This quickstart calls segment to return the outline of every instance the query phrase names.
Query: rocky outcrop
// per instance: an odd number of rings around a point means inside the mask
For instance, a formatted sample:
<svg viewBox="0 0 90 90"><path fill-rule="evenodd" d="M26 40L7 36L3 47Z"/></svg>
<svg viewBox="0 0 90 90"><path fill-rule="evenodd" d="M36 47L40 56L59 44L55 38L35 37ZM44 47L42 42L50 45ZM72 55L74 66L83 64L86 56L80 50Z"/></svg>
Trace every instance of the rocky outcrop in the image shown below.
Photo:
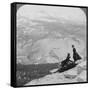
<svg viewBox="0 0 90 90"><path fill-rule="evenodd" d="M53 73L58 70L56 69L49 71L52 73L50 75L46 75L45 77L33 80L25 85L35 85L48 84L64 83L68 83L81 82L86 82L87 81L87 77L86 73L87 75L86 66L86 61L81 61L81 63L79 63L76 67L64 72L60 73L56 72L58 73Z"/></svg>

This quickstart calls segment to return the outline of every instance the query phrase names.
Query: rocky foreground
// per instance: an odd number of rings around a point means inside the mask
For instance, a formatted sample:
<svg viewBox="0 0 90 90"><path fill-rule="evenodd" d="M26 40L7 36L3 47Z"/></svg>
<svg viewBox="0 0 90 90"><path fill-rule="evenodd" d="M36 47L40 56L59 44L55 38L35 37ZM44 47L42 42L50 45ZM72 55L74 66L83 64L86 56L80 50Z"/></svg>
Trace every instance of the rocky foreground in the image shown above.
<svg viewBox="0 0 90 90"><path fill-rule="evenodd" d="M78 63L79 63L76 67L64 72L60 73L59 72L55 73L54 72L58 69L51 70L51 72L50 70L51 74L45 76L45 77L33 80L26 84L25 83L25 87L27 85L34 85L49 84L53 84L62 83L66 83L81 82L86 82L87 80L87 72L86 61L85 60L77 62Z"/></svg>

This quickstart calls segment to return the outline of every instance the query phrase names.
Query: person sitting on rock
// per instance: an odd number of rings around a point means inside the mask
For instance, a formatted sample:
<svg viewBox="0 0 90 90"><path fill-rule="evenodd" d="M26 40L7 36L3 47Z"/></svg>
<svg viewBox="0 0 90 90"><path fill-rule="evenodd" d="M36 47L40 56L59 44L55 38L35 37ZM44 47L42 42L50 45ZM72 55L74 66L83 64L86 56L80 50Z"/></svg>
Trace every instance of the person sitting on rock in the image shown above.
<svg viewBox="0 0 90 90"><path fill-rule="evenodd" d="M81 59L81 57L77 52L74 46L75 45L72 45L73 51L73 56L74 62Z"/></svg>
<svg viewBox="0 0 90 90"><path fill-rule="evenodd" d="M61 65L62 67L67 64L67 63L70 59L71 57L70 58L70 53L68 53L66 59L60 63L62 64Z"/></svg>

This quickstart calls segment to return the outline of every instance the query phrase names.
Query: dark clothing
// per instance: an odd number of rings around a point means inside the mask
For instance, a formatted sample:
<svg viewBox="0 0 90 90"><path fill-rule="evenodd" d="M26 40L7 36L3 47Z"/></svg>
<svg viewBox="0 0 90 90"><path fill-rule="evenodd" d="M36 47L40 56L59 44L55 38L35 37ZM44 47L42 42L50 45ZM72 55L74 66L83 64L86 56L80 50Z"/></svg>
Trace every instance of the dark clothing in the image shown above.
<svg viewBox="0 0 90 90"><path fill-rule="evenodd" d="M61 62L62 67L67 64L67 60L65 60Z"/></svg>
<svg viewBox="0 0 90 90"><path fill-rule="evenodd" d="M73 57L74 61L76 61L81 59L80 55L77 53L75 48L73 48Z"/></svg>
<svg viewBox="0 0 90 90"><path fill-rule="evenodd" d="M73 53L76 53L76 49L74 47L73 49Z"/></svg>
<svg viewBox="0 0 90 90"><path fill-rule="evenodd" d="M65 60L61 62L62 67L67 64L67 63L70 59L70 54L68 54L66 59Z"/></svg>

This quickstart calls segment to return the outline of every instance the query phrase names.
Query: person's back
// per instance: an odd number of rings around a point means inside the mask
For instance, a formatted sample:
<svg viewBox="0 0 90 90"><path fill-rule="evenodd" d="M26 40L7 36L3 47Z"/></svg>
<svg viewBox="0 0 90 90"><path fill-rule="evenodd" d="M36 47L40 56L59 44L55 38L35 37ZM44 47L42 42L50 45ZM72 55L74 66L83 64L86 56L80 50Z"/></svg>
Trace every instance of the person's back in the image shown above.
<svg viewBox="0 0 90 90"><path fill-rule="evenodd" d="M68 53L66 60L69 60L70 58L70 53Z"/></svg>
<svg viewBox="0 0 90 90"><path fill-rule="evenodd" d="M62 66L66 65L67 63L70 59L70 54L69 52L65 60L61 62Z"/></svg>

